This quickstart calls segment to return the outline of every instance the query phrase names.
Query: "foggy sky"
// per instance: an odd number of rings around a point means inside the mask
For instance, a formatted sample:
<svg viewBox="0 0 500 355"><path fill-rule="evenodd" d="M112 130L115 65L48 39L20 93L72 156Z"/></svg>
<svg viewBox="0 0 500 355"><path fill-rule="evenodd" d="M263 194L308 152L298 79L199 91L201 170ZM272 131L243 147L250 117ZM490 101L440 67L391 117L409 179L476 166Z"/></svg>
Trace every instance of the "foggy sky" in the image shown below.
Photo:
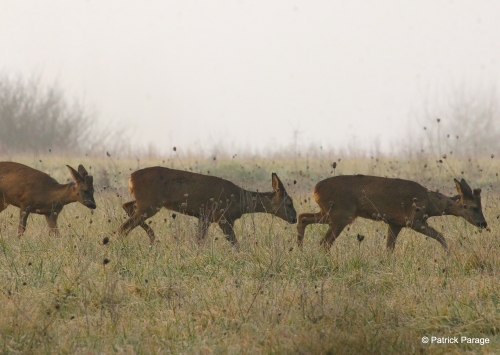
<svg viewBox="0 0 500 355"><path fill-rule="evenodd" d="M145 147L149 142L166 152L173 147L209 150L215 145L245 150L260 150L284 148L292 144L296 131L299 146L304 148L312 144L341 149L355 141L368 148L379 142L384 149L390 149L389 143L408 135L410 125L428 98L441 95L452 87L497 86L500 81L500 3L492 1L131 1L27 1L0 1L0 71L30 77L33 73L40 74L44 82L60 84L70 98L75 97L98 110L101 124L111 123L126 128L134 144Z"/></svg>

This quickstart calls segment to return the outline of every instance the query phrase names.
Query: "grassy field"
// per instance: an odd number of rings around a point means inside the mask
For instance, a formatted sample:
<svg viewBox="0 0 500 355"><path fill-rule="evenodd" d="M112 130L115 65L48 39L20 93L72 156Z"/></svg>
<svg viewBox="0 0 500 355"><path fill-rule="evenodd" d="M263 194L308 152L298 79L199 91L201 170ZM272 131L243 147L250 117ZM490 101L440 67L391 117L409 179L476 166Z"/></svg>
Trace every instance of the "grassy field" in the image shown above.
<svg viewBox="0 0 500 355"><path fill-rule="evenodd" d="M410 159L380 158L335 158L338 167L332 168L333 158L324 157L282 158L240 158L212 159L195 157L141 160L42 157L13 159L49 173L63 183L69 176L65 164L75 167L81 162L94 176L98 208L92 213L82 205L72 204L65 208L58 219L62 238L49 236L44 217L31 215L24 237L17 238L18 209L10 207L0 214L0 353L119 354L490 354L500 353L500 200L498 175L500 164L497 158L463 159L414 157ZM185 216L172 217L172 212L164 210L150 220L159 241L150 247L146 233L137 227L126 239L117 239L112 232L125 220L121 204L131 199L126 190L128 174L139 167L162 165L225 177L248 189L271 190L271 172L277 172L292 196L298 213L318 211L310 192L317 181L333 175L359 173L412 179L447 194L454 192L453 177L464 177L473 188L482 187L483 210L491 231L480 231L461 219L450 217L435 217L429 222L447 237L452 252L448 258L437 242L409 230L402 230L394 254L386 254L385 247L386 224L359 219L343 232L328 254L318 246L327 226L315 225L307 228L303 251L296 248L296 227L269 215L247 215L234 226L241 247L233 249L215 224L211 227L206 242L200 245L195 242L196 219ZM458 337L458 344L421 343L424 337ZM488 338L489 344L467 344L462 337ZM103 237L111 237L111 243L102 245Z"/></svg>

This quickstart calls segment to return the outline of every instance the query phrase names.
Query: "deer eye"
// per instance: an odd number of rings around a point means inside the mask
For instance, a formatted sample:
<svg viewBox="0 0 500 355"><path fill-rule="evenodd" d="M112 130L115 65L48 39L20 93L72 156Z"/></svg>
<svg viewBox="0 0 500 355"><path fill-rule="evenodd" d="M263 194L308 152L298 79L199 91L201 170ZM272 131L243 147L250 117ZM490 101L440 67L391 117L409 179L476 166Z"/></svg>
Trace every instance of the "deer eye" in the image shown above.
<svg viewBox="0 0 500 355"><path fill-rule="evenodd" d="M464 209L467 209L467 205L465 203L463 206Z"/></svg>

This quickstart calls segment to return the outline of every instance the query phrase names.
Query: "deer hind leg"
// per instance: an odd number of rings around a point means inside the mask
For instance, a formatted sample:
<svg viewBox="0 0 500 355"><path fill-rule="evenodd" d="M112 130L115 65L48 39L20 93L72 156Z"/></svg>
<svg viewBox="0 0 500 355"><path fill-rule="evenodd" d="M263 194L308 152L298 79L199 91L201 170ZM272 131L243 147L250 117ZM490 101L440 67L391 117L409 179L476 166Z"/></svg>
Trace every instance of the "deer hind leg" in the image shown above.
<svg viewBox="0 0 500 355"><path fill-rule="evenodd" d="M6 203L3 195L0 195L0 212L1 212L8 207L8 204Z"/></svg>
<svg viewBox="0 0 500 355"><path fill-rule="evenodd" d="M122 207L125 211L128 216L131 217L134 213L136 209L136 202L135 200L123 204Z"/></svg>
<svg viewBox="0 0 500 355"><path fill-rule="evenodd" d="M20 208L20 221L18 227L18 237L21 237L25 231L28 217L29 215L29 207L25 208L26 207L22 206Z"/></svg>
<svg viewBox="0 0 500 355"><path fill-rule="evenodd" d="M426 223L420 221L416 221L412 227L412 229L429 237L438 241L447 253L449 254L449 251L447 243L442 233L438 232L438 231L431 227Z"/></svg>
<svg viewBox="0 0 500 355"><path fill-rule="evenodd" d="M297 242L299 247L302 247L303 243L303 239L305 234L305 229L309 224L313 224L317 223L324 224L328 223L328 214L321 212L318 213L303 213L298 216L297 227Z"/></svg>
<svg viewBox="0 0 500 355"><path fill-rule="evenodd" d="M149 239L151 244L154 242L155 238L154 234L151 228L145 224L145 220L153 216L157 213L157 209L152 207L142 208L139 206L137 206L130 218L121 225L118 230L118 234L125 236L129 234L131 230L132 230L139 225L147 231ZM131 208L128 205L127 208Z"/></svg>
<svg viewBox="0 0 500 355"><path fill-rule="evenodd" d="M402 228L401 226L393 225L389 225L388 230L386 248L389 252L394 250L397 237Z"/></svg>
<svg viewBox="0 0 500 355"><path fill-rule="evenodd" d="M349 215L343 214L330 214L328 220L329 226L330 226L325 235L319 243L328 251L335 240L338 237L345 227L353 221L353 219L349 213Z"/></svg>
<svg viewBox="0 0 500 355"><path fill-rule="evenodd" d="M131 201L126 203L125 202L122 206L122 207L130 218L133 216L137 208L137 206L136 201ZM154 232L150 226L143 220L139 221L139 226L144 230L145 230L149 238L151 243L153 243L155 239L155 235Z"/></svg>
<svg viewBox="0 0 500 355"><path fill-rule="evenodd" d="M60 233L57 226L57 220L58 214L51 213L46 215L45 216L49 229L49 234L53 234L57 237L60 237Z"/></svg>

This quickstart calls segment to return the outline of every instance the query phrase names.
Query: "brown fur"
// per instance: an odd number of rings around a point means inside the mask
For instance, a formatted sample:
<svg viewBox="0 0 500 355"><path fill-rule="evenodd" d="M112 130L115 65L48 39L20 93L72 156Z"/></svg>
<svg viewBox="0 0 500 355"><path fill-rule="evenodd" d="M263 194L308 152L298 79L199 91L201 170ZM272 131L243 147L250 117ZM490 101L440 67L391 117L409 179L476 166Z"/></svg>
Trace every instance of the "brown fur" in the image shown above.
<svg viewBox="0 0 500 355"><path fill-rule="evenodd" d="M233 228L235 221L246 213L261 212L273 214L291 223L296 223L296 213L291 199L287 194L283 185L276 174L272 173L273 192L251 192L243 189L231 182L218 177L161 167L149 167L132 173L129 180L129 189L134 196L135 200L126 203L122 206L130 218L120 226L118 232L125 235L139 225L147 232L152 244L155 239L154 231L143 221L153 216L163 207L184 214L199 218L199 240L204 239L210 223L218 223L228 240L234 244L237 242Z"/></svg>
<svg viewBox="0 0 500 355"><path fill-rule="evenodd" d="M330 227L321 241L322 246L328 249L346 226L351 223L358 217L383 221L388 224L387 249L393 250L395 245L397 236L402 228L408 227L438 241L447 250L447 244L443 235L427 224L427 218L442 215L452 215L462 217L472 224L481 227L487 227L481 207L480 189L472 190L464 179L455 182L459 195L452 197L447 197L437 192L432 192L415 182L408 180L370 176L357 175L355 176L341 176L325 179L316 185L313 192L314 197L320 208L320 213L304 213L299 215L297 227L298 235L298 244L302 245L306 226L315 223L329 224Z"/></svg>
<svg viewBox="0 0 500 355"><path fill-rule="evenodd" d="M25 231L27 219L30 213L40 214L45 216L51 232L59 235L57 228L57 219L59 214L65 205L72 202L79 202L92 209L96 208L93 193L93 179L88 174L84 167L80 165L77 171L69 166L67 166L75 182L67 184L60 184L54 179L48 175L25 165L13 162L0 162L0 212L4 210L9 204L20 208L20 220L18 228L18 235L21 236Z"/></svg>

